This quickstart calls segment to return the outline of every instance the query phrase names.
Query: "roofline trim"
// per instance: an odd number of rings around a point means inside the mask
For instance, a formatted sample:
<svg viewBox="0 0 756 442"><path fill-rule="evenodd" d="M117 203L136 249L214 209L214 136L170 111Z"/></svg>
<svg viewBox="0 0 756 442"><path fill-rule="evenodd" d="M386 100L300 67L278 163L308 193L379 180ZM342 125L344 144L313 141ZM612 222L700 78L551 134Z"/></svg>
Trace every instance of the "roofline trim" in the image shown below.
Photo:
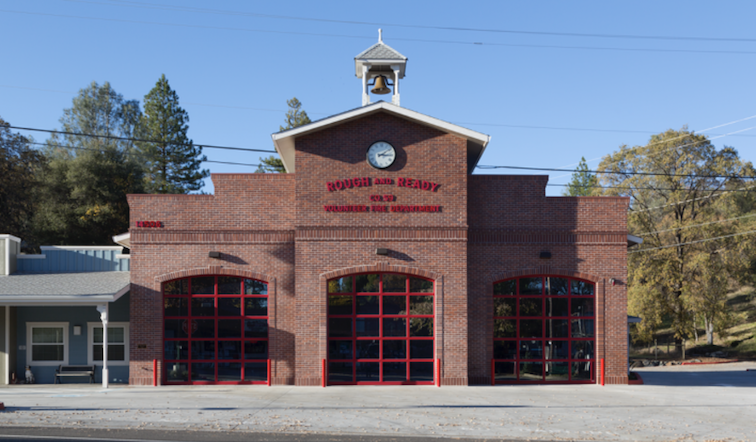
<svg viewBox="0 0 756 442"><path fill-rule="evenodd" d="M114 242L122 246L130 249L130 232L128 232L121 234L112 236L113 243Z"/></svg>
<svg viewBox="0 0 756 442"><path fill-rule="evenodd" d="M22 242L21 241L21 239L13 235L9 234L0 234L0 239L7 239L12 240L18 243Z"/></svg>
<svg viewBox="0 0 756 442"><path fill-rule="evenodd" d="M282 132L272 134L272 138L274 142L287 138L294 137L309 132L318 130L336 123L354 118L379 110L386 110L408 118L418 120L429 125L436 126L445 130L480 142L485 147L490 141L490 136L479 132L475 131L411 110L385 102L378 102L371 105L364 106L338 115L333 117L328 117L316 122Z"/></svg>
<svg viewBox="0 0 756 442"><path fill-rule="evenodd" d="M40 246L40 250L118 250L122 248L121 246L69 246L57 245L55 246Z"/></svg>
<svg viewBox="0 0 756 442"><path fill-rule="evenodd" d="M411 110L385 102L381 101L316 121L306 125L276 133L271 135L275 148L282 160L287 173L295 172L294 156L295 146L294 141L296 137L308 133L322 130L331 126L382 110L406 119L415 121L448 133L463 137L482 146L481 157L490 141L491 136L469 129Z"/></svg>

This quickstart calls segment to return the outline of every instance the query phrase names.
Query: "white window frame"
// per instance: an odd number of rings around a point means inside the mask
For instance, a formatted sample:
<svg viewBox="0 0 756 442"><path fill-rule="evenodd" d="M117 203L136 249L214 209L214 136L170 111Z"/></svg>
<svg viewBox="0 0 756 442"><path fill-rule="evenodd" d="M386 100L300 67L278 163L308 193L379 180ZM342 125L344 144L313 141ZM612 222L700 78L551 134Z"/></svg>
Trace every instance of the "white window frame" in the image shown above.
<svg viewBox="0 0 756 442"><path fill-rule="evenodd" d="M115 328L124 328L124 361L114 361L108 358L108 366L129 366L129 322L108 322L108 329L109 331ZM87 351L88 365L93 365L97 364L102 365L103 361L97 361L93 360L94 332L94 328L103 328L102 322L88 322L87 345ZM109 345L113 345L111 342Z"/></svg>
<svg viewBox="0 0 756 442"><path fill-rule="evenodd" d="M26 361L26 365L33 366L49 366L68 365L69 355L69 322L27 322L27 338ZM36 361L32 360L33 353L32 332L34 328L54 328L58 327L63 329L63 360L57 361Z"/></svg>

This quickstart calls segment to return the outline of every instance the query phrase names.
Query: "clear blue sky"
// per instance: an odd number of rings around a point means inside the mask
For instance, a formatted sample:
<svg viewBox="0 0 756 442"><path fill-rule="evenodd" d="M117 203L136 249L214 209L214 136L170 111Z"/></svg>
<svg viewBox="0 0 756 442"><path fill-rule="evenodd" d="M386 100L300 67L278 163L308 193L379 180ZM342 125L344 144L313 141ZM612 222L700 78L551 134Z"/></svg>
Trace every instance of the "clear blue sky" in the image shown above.
<svg viewBox="0 0 756 442"><path fill-rule="evenodd" d="M697 131L756 115L754 80L756 53L756 3L744 1L507 2L503 1L407 1L401 2L323 1L75 0L0 0L0 41L4 42L0 77L0 116L15 126L60 129L59 119L78 91L93 81L108 82L126 98L141 100L164 72L190 116L190 136L195 143L273 149L270 136L283 122L287 99L296 96L313 120L360 106L360 81L354 74L354 56L377 41L377 28L384 28L384 41L409 58L406 78L401 82L402 106L491 135L492 140L479 164L574 168L582 155L591 161L626 145L645 144L651 134L686 125ZM756 160L756 127L756 118L706 132L714 137L736 131L744 132L713 140L716 147L734 146L745 160ZM259 154L205 149L209 160L258 163ZM754 41L727 41L597 37L538 34L551 33L742 39ZM253 172L253 167L205 164L213 172ZM537 32L533 34L422 28L418 26ZM550 183L565 184L570 175L553 171ZM548 187L548 195L560 195L562 187ZM213 192L210 180L203 190ZM40 141L47 137L38 133L33 136Z"/></svg>

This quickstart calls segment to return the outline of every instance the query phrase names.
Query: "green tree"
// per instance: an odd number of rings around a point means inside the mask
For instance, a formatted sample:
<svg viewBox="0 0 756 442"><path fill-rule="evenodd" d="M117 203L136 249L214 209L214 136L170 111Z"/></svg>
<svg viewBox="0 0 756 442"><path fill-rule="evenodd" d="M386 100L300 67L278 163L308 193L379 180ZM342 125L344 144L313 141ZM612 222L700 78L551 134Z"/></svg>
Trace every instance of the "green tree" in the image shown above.
<svg viewBox="0 0 756 442"><path fill-rule="evenodd" d="M189 116L187 112L179 106L179 98L176 92L172 90L164 73L154 87L144 98L144 110L138 130L138 138L151 141L138 143L145 167L145 190L149 193L167 194L186 193L200 190L204 184L203 179L209 176L209 171L201 168L201 163L207 159L202 154L202 146L194 146L191 139L187 136Z"/></svg>
<svg viewBox="0 0 756 442"><path fill-rule="evenodd" d="M301 103L295 96L291 99L287 100L287 104L289 108L286 114L285 121L286 125L278 128L282 131L295 128L312 122L305 111L301 109ZM285 173L286 171L281 159L274 156L270 156L266 158L260 158L261 163L255 173L269 173L273 172L280 173Z"/></svg>
<svg viewBox="0 0 756 442"><path fill-rule="evenodd" d="M679 131L670 130L652 137L647 145L633 147L621 146L620 150L603 158L598 170L613 172L600 175L600 184L617 187L604 189L603 195L626 195L631 198L628 219L629 230L643 237L643 245L628 254L628 304L630 313L641 316L643 320L637 329L641 339L649 339L654 330L670 323L679 348L681 339L693 335L696 315L704 315L714 325L727 316L726 305L722 303L727 283L745 263L742 257L751 254L736 244L743 238L734 237L711 241L701 241L742 231L739 221L717 222L737 217L753 199L749 192L725 192L729 190L747 189L748 185L738 176L754 176L752 164L742 162L733 148L725 147L718 151L704 135L698 135L684 128ZM660 175L642 175L637 173L652 173Z"/></svg>
<svg viewBox="0 0 756 442"><path fill-rule="evenodd" d="M129 226L129 209L126 198L127 193L143 193L143 170L138 160L137 151L132 141L120 139L133 137L140 117L139 104L136 100L125 100L106 82L101 86L93 82L86 88L82 89L74 99L72 107L65 110L61 119L62 131L72 133L60 136L54 135L47 141L45 151L49 161L39 175L40 184L37 195L39 207L34 217L34 228L41 243L94 245L110 243L113 235L125 232ZM100 137L71 135L75 133L96 135Z"/></svg>
<svg viewBox="0 0 756 442"><path fill-rule="evenodd" d="M34 198L34 191L37 185L36 174L39 168L43 166L45 158L39 151L29 147L32 140L18 133L12 133L8 127L9 123L0 118L0 178L0 205L3 215L0 219L0 233L7 233L15 235L27 241L32 241L31 221L36 207L36 198Z"/></svg>
<svg viewBox="0 0 756 442"><path fill-rule="evenodd" d="M598 181L597 176L590 172L584 157L581 157L581 160L575 171L572 175L572 179L568 184L563 193L564 196L589 196L594 194Z"/></svg>

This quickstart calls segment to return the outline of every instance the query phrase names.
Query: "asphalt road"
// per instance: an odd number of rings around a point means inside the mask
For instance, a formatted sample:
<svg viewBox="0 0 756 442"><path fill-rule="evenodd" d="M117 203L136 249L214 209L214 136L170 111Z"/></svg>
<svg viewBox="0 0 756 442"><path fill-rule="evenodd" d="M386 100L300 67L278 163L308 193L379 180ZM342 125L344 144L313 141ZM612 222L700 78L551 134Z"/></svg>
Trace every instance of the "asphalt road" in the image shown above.
<svg viewBox="0 0 756 442"><path fill-rule="evenodd" d="M428 442L451 441L455 440L467 442L516 442L510 439L450 438L415 436L398 437L394 436L376 436L315 434L230 433L222 432L175 431L149 430L116 430L94 429L42 428L19 427L1 427L0 442L29 442L33 441L48 442L69 442L73 441L102 442L197 442L203 441L224 442Z"/></svg>
<svg viewBox="0 0 756 442"><path fill-rule="evenodd" d="M0 402L4 402L7 410L0 413L0 435L55 437L59 440L81 440L85 437L152 440L279 441L389 441L492 440L686 441L756 441L756 370L756 362L715 365L652 367L637 370L647 383L643 385L532 385L456 387L411 386L305 387L281 386L181 386L145 387L113 386L107 390L95 385L17 385L0 388Z"/></svg>

